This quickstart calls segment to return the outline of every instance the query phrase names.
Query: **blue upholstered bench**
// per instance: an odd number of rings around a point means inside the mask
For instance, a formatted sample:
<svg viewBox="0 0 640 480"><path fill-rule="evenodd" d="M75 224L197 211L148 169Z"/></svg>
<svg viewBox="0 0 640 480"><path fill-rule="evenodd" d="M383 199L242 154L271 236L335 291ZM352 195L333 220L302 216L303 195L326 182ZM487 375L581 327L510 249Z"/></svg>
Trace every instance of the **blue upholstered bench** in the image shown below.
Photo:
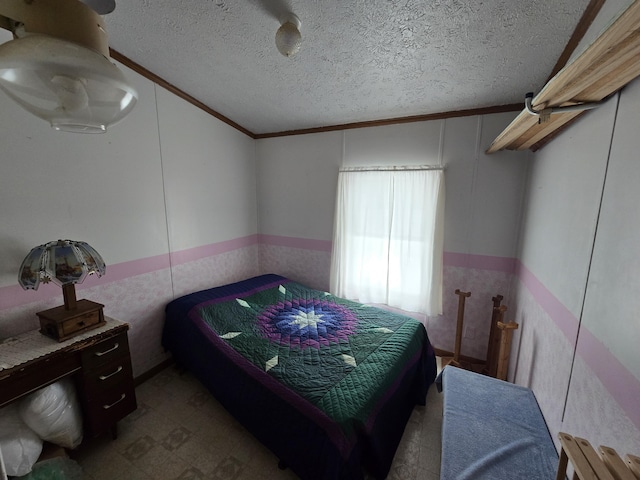
<svg viewBox="0 0 640 480"><path fill-rule="evenodd" d="M557 472L558 454L534 395L530 389L447 365L441 373L437 381L444 394L443 411L441 480L512 480L516 479L547 480L554 479Z"/></svg>

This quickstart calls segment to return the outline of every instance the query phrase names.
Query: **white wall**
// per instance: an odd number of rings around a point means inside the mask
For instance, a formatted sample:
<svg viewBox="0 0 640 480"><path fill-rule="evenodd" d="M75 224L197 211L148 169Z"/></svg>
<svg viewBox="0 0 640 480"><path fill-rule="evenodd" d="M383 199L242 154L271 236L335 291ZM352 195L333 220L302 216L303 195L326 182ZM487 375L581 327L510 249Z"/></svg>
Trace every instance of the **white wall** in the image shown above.
<svg viewBox="0 0 640 480"><path fill-rule="evenodd" d="M511 376L516 382L533 388L554 439L561 430L585 438L593 444L614 447L621 455L640 452L640 357L637 352L640 335L637 293L640 286L640 227L636 221L640 196L637 185L640 180L640 165L637 160L640 101L640 80L636 79L601 107L588 113L533 156L523 217L517 279L514 288L516 292L516 320L521 324L514 337L516 348L512 351ZM607 0L574 54L574 59L633 2L626 0Z"/></svg>
<svg viewBox="0 0 640 480"><path fill-rule="evenodd" d="M517 113L504 113L479 117L467 117L447 119L443 145L443 162L447 167L447 202L445 251L510 258L516 256L519 225L528 164L528 153L504 151L489 155L485 154L491 143L515 117Z"/></svg>
<svg viewBox="0 0 640 480"><path fill-rule="evenodd" d="M270 271L327 289L337 173L340 166L388 163L446 165L445 315L425 320L434 345L452 351L457 307L456 287L473 293L467 302L463 354L484 358L493 295L504 294L508 319L517 321L510 375L518 383L533 387L554 437L561 429L623 452L640 452L640 371L638 310L640 229L637 220L640 173L638 128L640 124L640 81L635 82L603 107L590 113L535 155L507 152L486 156L484 150L516 114L487 115L254 141L124 67L141 98L131 116L102 136L59 134L0 94L0 339L38 326L35 312L61 304L60 288L50 285L25 293L16 285L19 263L33 246L60 238L81 239L93 245L107 261L107 276L80 284L78 295L106 304L104 313L129 322L135 374L141 374L166 359L159 342L165 304L176 295ZM587 37L607 24L607 18L624 0L608 1ZM518 255L519 265L514 285L509 260ZM10 39L0 31L0 42Z"/></svg>
<svg viewBox="0 0 640 480"><path fill-rule="evenodd" d="M421 122L355 129L344 131L344 156L342 164L347 167L366 166L411 165L442 165L442 138L445 132L445 120L434 120L436 121Z"/></svg>
<svg viewBox="0 0 640 480"><path fill-rule="evenodd" d="M516 321L522 326L514 338L519 347L512 357L513 375L516 382L533 388L553 436L562 431L586 438L594 445L607 445L617 449L620 454L640 452L640 363L637 346L640 339L640 323L637 319L640 261L640 225L635 221L640 201L637 184L640 179L640 165L637 161L640 94L640 82L636 80L604 105L588 114L533 156L521 237L519 278Z"/></svg>
<svg viewBox="0 0 640 480"><path fill-rule="evenodd" d="M342 160L342 132L327 132L325 133L265 139L256 141L257 154L257 194L259 225L259 233L267 235L274 235L330 241L332 237L335 197L338 169Z"/></svg>
<svg viewBox="0 0 640 480"><path fill-rule="evenodd" d="M141 97L132 115L104 135L82 136L54 133L47 124L27 114L2 95L0 125L3 144L0 200L3 206L0 245L0 337L37 327L35 312L61 303L59 287L45 285L36 292L22 292L16 284L17 269L27 252L35 245L59 238L84 239L94 246L107 260L107 276L78 285L79 296L104 303L106 314L130 322L136 374L143 372L165 358L158 345L164 304L176 295L245 277L261 271L275 271L327 289L338 166L382 162L397 151L396 163L442 163L448 170L446 250L459 257L448 267L447 311L442 318L428 319L438 345L451 351L454 334L452 292L457 288L474 291L469 305L464 354L480 357L484 356L491 295L507 293L511 271L477 269L472 256L513 257L525 163L509 162L505 170L499 166L511 153L489 158L483 152L494 137L512 119L513 114L472 117L254 141L124 67ZM244 241L258 233L267 239L263 246ZM493 231L484 234L487 222ZM276 244L284 238L286 246Z"/></svg>
<svg viewBox="0 0 640 480"><path fill-rule="evenodd" d="M640 225L637 221L638 217L640 169L637 152L640 145L638 130L640 123L640 81L636 80L621 93L612 141L591 265L586 291L577 350L582 369L572 375L568 399L569 407L562 426L593 437L598 433L600 442L617 446L623 451L636 454L640 451L640 359L638 347L640 343L640 322L638 318L640 300L637 294L640 288ZM592 421L586 422L584 416L585 412L593 413Z"/></svg>
<svg viewBox="0 0 640 480"><path fill-rule="evenodd" d="M587 116L536 154L532 163L528 181L528 193L523 215L523 230L521 238L520 259L523 266L541 285L520 286L516 321L520 325L513 338L514 345L520 345L519 357L512 364L516 382L532 388L535 392L551 431L555 437L560 428L572 365L573 352L578 332L578 326L596 224L616 101L604 105L596 114ZM544 316L545 309L535 309L537 299L545 297L543 287L552 294L563 309ZM576 153L576 145L581 145L580 154Z"/></svg>
<svg viewBox="0 0 640 480"><path fill-rule="evenodd" d="M640 225L636 222L640 216L638 208L640 204L640 166L638 162L638 128L640 124L640 81L635 81L622 92L617 113L603 195L600 214L587 287L582 325L587 328L611 350L629 370L640 376L640 320L636 317L640 310L640 297L637 293L640 286Z"/></svg>
<svg viewBox="0 0 640 480"><path fill-rule="evenodd" d="M257 140L259 232L265 237L260 246L261 270L279 273L319 288L328 289L331 242L338 170L341 166L442 164L446 168L445 249L451 261L445 265L445 315L425 320L434 343L445 350L453 350L457 303L456 288L473 292L468 304L463 354L484 359L491 315L491 297L497 294L508 296L512 272L499 261L513 259L516 253L519 218L527 166L527 154L507 152L489 156L483 154L498 133L514 118L516 113L507 113L356 129L307 135Z"/></svg>
<svg viewBox="0 0 640 480"><path fill-rule="evenodd" d="M207 113L189 104L162 88L157 88L159 123L162 142L162 158L167 210L172 251L178 251L244 236L257 232L255 160L255 146L253 140L232 127L219 121Z"/></svg>
<svg viewBox="0 0 640 480"><path fill-rule="evenodd" d="M445 222L445 269L444 288L445 314L443 318L429 319L428 329L437 346L452 352L455 336L458 297L452 293L458 288L472 293L465 306L465 326L463 331L462 354L485 360L493 305L491 299L498 294L504 297L503 304L507 309L505 320L511 319L514 306L511 292L512 266L508 261L516 256L521 207L524 195L528 161L528 153L503 151L489 156L484 153L498 134L514 119L514 113L496 115L447 119L443 145L443 162L447 167L446 175L447 187Z"/></svg>
<svg viewBox="0 0 640 480"><path fill-rule="evenodd" d="M124 262L145 256L159 255L167 251L166 225L162 189L162 174L159 161L160 151L153 83L124 68L125 72L140 95L140 101L129 117L102 135L87 135L56 132L45 122L28 113L0 91L0 135L2 142L0 169L0 198L2 217L0 244L0 286L15 284L22 257L34 246L60 238L84 240L96 248L108 264ZM138 212L127 216L125 212ZM136 125L134 135L131 125Z"/></svg>
<svg viewBox="0 0 640 480"><path fill-rule="evenodd" d="M61 238L87 241L104 257L108 272L100 280L91 277L77 287L79 298L87 298L105 304L105 314L130 323L129 337L135 375L142 374L167 358L160 345L165 304L177 295L241 279L258 273L255 144L253 140L125 67L121 67L139 94L139 101L131 115L102 135L85 135L56 132L46 123L18 107L4 93L0 94L0 310L0 339L39 327L36 312L62 304L61 289L54 285L43 285L36 291L23 291L17 284L18 269L24 257L34 246Z"/></svg>

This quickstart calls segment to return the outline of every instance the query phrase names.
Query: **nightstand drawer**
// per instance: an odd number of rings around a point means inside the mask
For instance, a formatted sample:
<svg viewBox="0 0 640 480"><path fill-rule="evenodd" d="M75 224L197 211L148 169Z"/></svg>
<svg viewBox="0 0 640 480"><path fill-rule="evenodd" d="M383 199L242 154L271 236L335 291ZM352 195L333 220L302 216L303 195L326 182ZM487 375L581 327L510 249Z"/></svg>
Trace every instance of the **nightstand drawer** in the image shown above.
<svg viewBox="0 0 640 480"><path fill-rule="evenodd" d="M86 374L95 370L106 364L111 362L119 358L129 358L129 349L126 332L124 333L102 341L82 351L82 363L83 369Z"/></svg>

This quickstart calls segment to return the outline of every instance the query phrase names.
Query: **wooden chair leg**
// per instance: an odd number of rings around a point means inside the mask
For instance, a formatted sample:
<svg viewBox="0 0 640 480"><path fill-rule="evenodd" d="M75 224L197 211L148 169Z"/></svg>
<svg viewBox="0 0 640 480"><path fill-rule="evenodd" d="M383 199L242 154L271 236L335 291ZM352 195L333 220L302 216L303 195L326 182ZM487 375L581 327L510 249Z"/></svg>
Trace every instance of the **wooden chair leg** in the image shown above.
<svg viewBox="0 0 640 480"><path fill-rule="evenodd" d="M463 333L463 327L464 315L465 301L467 297L471 296L471 292L463 292L456 288L455 294L459 296L458 307L457 323L456 328L456 336L454 350L454 356L450 363L452 365L459 367L461 366L460 360L462 335Z"/></svg>
<svg viewBox="0 0 640 480"><path fill-rule="evenodd" d="M497 322L501 322L507 309L506 305L501 307L500 303L503 297L500 295L492 298L494 304L491 322L490 334L488 347L486 365L483 373L496 378L499 351L500 345L500 331L497 326Z"/></svg>
<svg viewBox="0 0 640 480"><path fill-rule="evenodd" d="M509 361L511 345L512 331L518 328L518 324L514 322L510 322L506 324L498 321L497 325L501 332L501 339L496 378L503 380L507 379Z"/></svg>

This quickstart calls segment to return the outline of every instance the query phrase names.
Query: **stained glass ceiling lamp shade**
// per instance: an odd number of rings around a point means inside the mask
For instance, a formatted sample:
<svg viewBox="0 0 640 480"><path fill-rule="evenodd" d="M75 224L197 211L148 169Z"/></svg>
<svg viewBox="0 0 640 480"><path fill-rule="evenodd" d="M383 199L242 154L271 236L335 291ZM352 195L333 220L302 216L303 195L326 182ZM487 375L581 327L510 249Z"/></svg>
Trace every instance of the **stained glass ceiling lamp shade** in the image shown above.
<svg viewBox="0 0 640 480"><path fill-rule="evenodd" d="M107 36L102 18L92 9L78 0L0 0L0 26L13 32L15 39L0 45L0 89L29 112L49 122L55 130L85 133L102 133L129 114L136 104L137 94L118 67L110 61Z"/></svg>
<svg viewBox="0 0 640 480"><path fill-rule="evenodd" d="M52 282L62 287L65 305L37 313L40 318L41 332L59 340L63 340L87 328L94 328L104 324L104 317L102 311L103 305L87 300L76 301L75 284L83 282L88 275L96 274L99 278L106 273L105 262L97 251L85 242L68 240L57 240L33 248L25 258L22 263L19 274L19 283L25 290L30 289L37 290L41 283L47 283Z"/></svg>

